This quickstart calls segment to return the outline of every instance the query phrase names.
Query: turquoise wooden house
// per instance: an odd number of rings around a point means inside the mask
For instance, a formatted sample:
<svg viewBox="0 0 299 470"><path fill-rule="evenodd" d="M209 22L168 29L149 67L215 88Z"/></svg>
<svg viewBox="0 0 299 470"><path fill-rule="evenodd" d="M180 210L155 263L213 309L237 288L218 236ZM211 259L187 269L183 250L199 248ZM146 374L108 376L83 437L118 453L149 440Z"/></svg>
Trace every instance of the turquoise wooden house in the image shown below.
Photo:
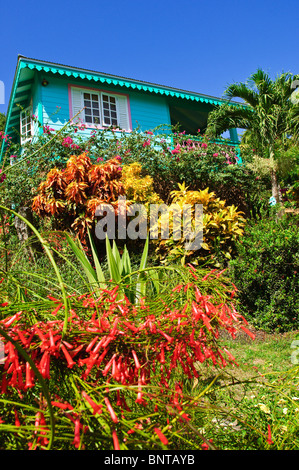
<svg viewBox="0 0 299 470"><path fill-rule="evenodd" d="M42 126L48 125L57 131L69 121L75 124L84 123L86 133L90 134L90 129L104 129L112 125L129 133L136 128L145 131L153 129L161 125L171 126L180 123L180 130L185 130L187 134L196 135L199 129L204 132L207 125L207 118L212 109L224 103L222 99L202 94L146 82L49 62L29 58L19 55L18 59L10 98L8 107L5 134L9 135L13 142L24 143L41 131L32 119L32 115L36 116ZM230 129L230 145L238 145L238 139L236 129ZM5 142L2 147L2 155L5 148Z"/></svg>

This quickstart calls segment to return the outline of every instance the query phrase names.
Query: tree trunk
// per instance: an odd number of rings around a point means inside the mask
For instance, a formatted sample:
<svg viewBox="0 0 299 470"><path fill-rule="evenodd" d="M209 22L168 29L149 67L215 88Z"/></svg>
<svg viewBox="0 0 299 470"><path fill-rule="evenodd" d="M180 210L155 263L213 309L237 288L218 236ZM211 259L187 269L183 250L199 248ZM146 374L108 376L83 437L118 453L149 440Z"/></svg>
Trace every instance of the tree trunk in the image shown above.
<svg viewBox="0 0 299 470"><path fill-rule="evenodd" d="M277 175L275 169L271 169L271 177L272 191L272 195L276 200L277 204L281 199L280 195L279 186L277 179Z"/></svg>
<svg viewBox="0 0 299 470"><path fill-rule="evenodd" d="M281 202L281 197L279 189L279 185L278 183L276 170L274 158L274 153L272 149L270 149L270 167L271 175L272 193L272 197L274 197L277 203Z"/></svg>

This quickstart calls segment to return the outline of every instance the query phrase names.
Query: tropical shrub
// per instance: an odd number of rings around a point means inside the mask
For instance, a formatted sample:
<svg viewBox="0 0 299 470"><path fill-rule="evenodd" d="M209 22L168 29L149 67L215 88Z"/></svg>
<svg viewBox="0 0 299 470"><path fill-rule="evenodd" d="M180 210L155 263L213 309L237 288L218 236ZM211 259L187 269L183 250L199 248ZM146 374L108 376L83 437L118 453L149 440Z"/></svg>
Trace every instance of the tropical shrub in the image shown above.
<svg viewBox="0 0 299 470"><path fill-rule="evenodd" d="M256 174L242 162L247 160L247 149L241 148L241 155L236 147L228 145L226 141L216 142L208 139L200 133L196 136L187 136L184 132L178 133L175 128L165 128L160 126L152 131L142 132L138 128L130 133L120 132L112 128L105 130L93 130L89 132L81 127L68 124L56 132L48 126L39 124L40 134L31 142L24 145L22 149L17 145L10 145L4 157L5 167L3 171L6 177L5 185L1 186L2 203L7 206L12 201L17 211L20 206L30 206L32 199L36 194L36 190L52 168L63 169L71 155L79 155L86 152L93 163L103 162L120 156L124 165L135 163L141 166L140 177L151 176L153 183L153 189L165 203L169 201L171 191L176 189L178 183L184 183L193 190L208 188L216 193L221 199L226 199L228 205L233 204L248 215L251 211L255 212L256 194L263 194L261 189L269 189L270 181L262 179L256 180ZM9 166L10 159L15 165ZM22 193L17 189L22 186Z"/></svg>
<svg viewBox="0 0 299 470"><path fill-rule="evenodd" d="M65 170L59 170L55 168L48 173L46 181L40 184L38 191L38 195L33 199L32 208L34 212L41 217L50 216L54 217L56 225L62 229L72 229L79 237L82 243L86 243L87 229L94 227L96 208L103 203L110 203L117 211L118 203L118 197L124 194L124 188L121 181L121 177L120 156L101 164L92 164L88 155L84 153L78 156L72 155L68 161Z"/></svg>
<svg viewBox="0 0 299 470"><path fill-rule="evenodd" d="M147 209L150 204L158 204L163 202L158 195L154 192L154 180L150 175L141 176L142 167L139 162L135 162L129 165L123 165L122 170L122 175L121 179L124 186L125 192L127 198L134 203L143 204Z"/></svg>
<svg viewBox="0 0 299 470"><path fill-rule="evenodd" d="M186 399L186 385L200 374L199 366L223 367L236 361L229 351L216 345L220 330L225 329L233 338L240 328L251 336L244 319L237 313L233 303L234 289L220 273L198 270L191 266L185 269L179 283L173 276L162 297L152 300L146 298L136 307L125 296L118 300L118 286L111 285L94 295L68 296L67 303L63 297L45 299L35 304L23 302L21 311L15 302L9 302L1 310L0 334L4 342L6 358L0 381L2 409L0 424L1 434L1 448L28 449L133 449L177 448L179 430L188 429L191 414L195 413L200 398ZM204 438L195 434L192 440L182 444L200 448ZM216 296L208 294L211 288Z"/></svg>
<svg viewBox="0 0 299 470"><path fill-rule="evenodd" d="M245 224L245 220L242 213L234 206L227 206L225 202L216 196L214 192L209 192L208 188L201 191L191 191L184 185L179 185L179 189L171 193L172 199L171 204L176 205L182 209L189 204L191 208L191 232L196 233L195 208L197 204L202 204L203 214L202 222L203 238L200 250L186 251L185 244L190 233L183 234L178 241L173 237L174 223L173 213L170 210L169 239L159 240L156 252L162 262L169 263L178 260L183 264L190 262L197 264L207 264L218 267L222 266L225 261L230 260L233 254L236 240L242 235ZM160 215L158 223L161 223L163 215Z"/></svg>
<svg viewBox="0 0 299 470"><path fill-rule="evenodd" d="M299 328L299 285L298 281L299 263L299 243L298 218L294 215L286 216L276 221L275 215L271 218L262 218L257 221L248 221L243 238L237 241L237 254L230 264L232 278L239 291L240 308L253 325L259 328L270 331L287 331Z"/></svg>

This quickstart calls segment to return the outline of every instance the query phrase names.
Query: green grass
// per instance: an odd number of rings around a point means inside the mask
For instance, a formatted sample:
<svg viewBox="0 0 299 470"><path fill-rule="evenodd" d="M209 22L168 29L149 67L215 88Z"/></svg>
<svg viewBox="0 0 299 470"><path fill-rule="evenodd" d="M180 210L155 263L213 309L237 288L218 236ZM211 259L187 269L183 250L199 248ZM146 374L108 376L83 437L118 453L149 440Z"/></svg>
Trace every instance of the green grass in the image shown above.
<svg viewBox="0 0 299 470"><path fill-rule="evenodd" d="M212 438L214 446L220 450L299 450L299 365L293 364L291 355L294 350L291 346L293 340L299 339L299 332L294 332L283 334L266 334L262 332L256 332L256 340L247 339L242 333L234 340L223 338L220 343L234 355L238 363L238 367L227 367L222 370L211 373L206 378L206 384L218 375L215 384L205 398L205 405L207 412L204 430L206 438ZM268 444L268 426L270 425L272 444Z"/></svg>

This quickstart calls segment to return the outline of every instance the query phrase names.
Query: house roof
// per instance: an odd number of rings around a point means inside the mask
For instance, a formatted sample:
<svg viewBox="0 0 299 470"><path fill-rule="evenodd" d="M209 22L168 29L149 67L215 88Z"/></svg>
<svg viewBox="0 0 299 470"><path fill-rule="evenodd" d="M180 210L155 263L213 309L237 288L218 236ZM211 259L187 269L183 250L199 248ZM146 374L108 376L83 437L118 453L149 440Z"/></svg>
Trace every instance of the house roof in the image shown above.
<svg viewBox="0 0 299 470"><path fill-rule="evenodd" d="M61 76L77 78L101 84L104 83L128 89L138 90L158 95L162 95L195 102L207 103L216 106L228 101L223 99L195 92L192 92L176 88L143 81L80 68L26 57L18 54L18 60L8 107L6 122L5 134L10 134L13 128L18 126L20 110L20 106L28 100L35 70L48 74L53 74L57 76ZM240 103L230 101L231 104L240 105ZM5 143L2 148L2 154Z"/></svg>

